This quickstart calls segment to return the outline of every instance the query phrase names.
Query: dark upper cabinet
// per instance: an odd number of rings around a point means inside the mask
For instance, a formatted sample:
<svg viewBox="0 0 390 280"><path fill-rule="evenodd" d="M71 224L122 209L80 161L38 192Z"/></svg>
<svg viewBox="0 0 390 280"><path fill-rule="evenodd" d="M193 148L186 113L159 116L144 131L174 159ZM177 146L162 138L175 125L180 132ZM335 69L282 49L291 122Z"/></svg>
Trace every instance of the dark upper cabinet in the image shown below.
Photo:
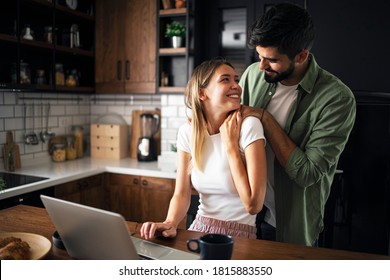
<svg viewBox="0 0 390 280"><path fill-rule="evenodd" d="M388 81L388 65L390 65L390 58L387 54L390 47L390 19L389 15L390 7L390 1L381 0L365 1L343 0L344 1L334 0L324 1L308 0L308 9L312 16L316 27L316 40L312 50L319 64L324 68L337 76L354 91L375 91L390 92L390 84Z"/></svg>
<svg viewBox="0 0 390 280"><path fill-rule="evenodd" d="M200 38L201 44L198 49L201 56L201 61L215 57L222 56L229 60L234 66L240 76L247 66L258 60L256 51L247 47L247 28L271 6L277 3L284 2L279 0L244 0L240 1L232 0L224 0L208 1L202 0L197 2L197 6L201 6L202 19L199 24L199 28L201 32ZM304 0L289 1L304 7Z"/></svg>
<svg viewBox="0 0 390 280"><path fill-rule="evenodd" d="M94 0L78 1L77 7L67 7L64 1L30 0L17 0L15 1L4 1L0 14L0 89L42 91L71 92L94 92ZM57 64L61 64L63 69L63 77L56 82L55 73Z"/></svg>

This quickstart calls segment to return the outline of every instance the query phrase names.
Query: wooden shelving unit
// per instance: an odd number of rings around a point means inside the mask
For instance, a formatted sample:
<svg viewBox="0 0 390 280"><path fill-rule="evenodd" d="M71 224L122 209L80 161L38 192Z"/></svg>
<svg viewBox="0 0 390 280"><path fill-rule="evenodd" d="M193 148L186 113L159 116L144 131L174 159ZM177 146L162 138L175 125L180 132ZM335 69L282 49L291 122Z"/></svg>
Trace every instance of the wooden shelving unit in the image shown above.
<svg viewBox="0 0 390 280"><path fill-rule="evenodd" d="M156 93L171 94L183 94L185 87L194 65L194 38L195 20L194 16L195 2L194 0L186 0L186 8L174 8L164 9L161 0L157 0L157 43L156 76ZM178 48L173 48L169 39L165 37L166 25L174 21L178 21L186 26L187 32L182 46Z"/></svg>
<svg viewBox="0 0 390 280"><path fill-rule="evenodd" d="M21 90L25 91L58 92L94 92L94 61L95 55L94 51L95 45L94 39L95 21L94 12L95 0L78 1L77 9L74 10L66 6L66 2L58 0L54 1L40 0L16 0L4 2L0 11L0 68L0 88L4 90L16 91ZM58 86L55 82L55 67L57 63L63 64L65 80L72 70L80 74L77 77L78 82L77 86ZM76 46L69 44L72 24L78 27L80 45ZM21 75L21 64L27 63L30 74L30 82L22 82ZM30 26L33 33L33 40L23 39L23 32L26 26ZM46 83L42 84L36 84L37 70L44 71ZM52 42L45 40L44 33L45 27L52 27Z"/></svg>

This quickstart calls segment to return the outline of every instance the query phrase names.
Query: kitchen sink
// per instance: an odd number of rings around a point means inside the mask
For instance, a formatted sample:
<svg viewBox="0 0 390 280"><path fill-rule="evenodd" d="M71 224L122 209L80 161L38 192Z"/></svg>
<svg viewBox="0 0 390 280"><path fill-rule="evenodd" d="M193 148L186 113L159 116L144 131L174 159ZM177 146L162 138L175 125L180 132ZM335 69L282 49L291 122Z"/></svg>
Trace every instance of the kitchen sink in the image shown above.
<svg viewBox="0 0 390 280"><path fill-rule="evenodd" d="M28 184L44 180L49 179L49 178L42 177L29 175L13 173L5 172L0 172L0 176L4 181L5 185L4 189L8 189Z"/></svg>

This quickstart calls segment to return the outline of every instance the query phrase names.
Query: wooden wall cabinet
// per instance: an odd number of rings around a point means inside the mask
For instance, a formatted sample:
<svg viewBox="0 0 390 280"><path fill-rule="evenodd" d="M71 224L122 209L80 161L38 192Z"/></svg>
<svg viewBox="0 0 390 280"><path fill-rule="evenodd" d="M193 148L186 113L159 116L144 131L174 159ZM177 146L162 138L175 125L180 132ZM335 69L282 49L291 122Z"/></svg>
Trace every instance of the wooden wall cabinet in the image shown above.
<svg viewBox="0 0 390 280"><path fill-rule="evenodd" d="M156 9L155 0L146 0L142 1L134 0L118 0L112 1L100 0L96 0L96 66L95 77L96 93L118 93L141 94L155 94L156 76L155 72L156 58Z"/></svg>
<svg viewBox="0 0 390 280"><path fill-rule="evenodd" d="M63 92L94 92L94 87L94 0L78 1L77 9L72 9L66 6L65 1L29 0L3 1L0 11L0 88L13 90ZM64 71L63 82L73 72L76 82L60 85L55 82L55 64L62 64ZM31 30L32 37L25 37L27 27ZM38 79L38 74L43 72L43 79ZM28 69L30 74L26 75L24 69ZM51 28L51 35L46 33Z"/></svg>
<svg viewBox="0 0 390 280"><path fill-rule="evenodd" d="M106 195L105 180L106 173L97 175L81 179L58 185L55 188L54 194L56 198L67 200L69 201L86 205L102 209L107 209Z"/></svg>

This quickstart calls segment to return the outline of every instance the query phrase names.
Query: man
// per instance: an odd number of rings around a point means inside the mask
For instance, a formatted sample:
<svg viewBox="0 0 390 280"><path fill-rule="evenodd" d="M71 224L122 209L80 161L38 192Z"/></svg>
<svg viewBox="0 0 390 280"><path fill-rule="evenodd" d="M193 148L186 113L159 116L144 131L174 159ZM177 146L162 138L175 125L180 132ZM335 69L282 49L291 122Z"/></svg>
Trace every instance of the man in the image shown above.
<svg viewBox="0 0 390 280"><path fill-rule="evenodd" d="M261 119L267 140L268 183L265 205L268 209L259 228L263 239L302 244L311 246L316 244L320 233L323 229L324 210L340 155L345 146L354 123L356 110L356 104L352 91L337 78L319 66L310 50L314 41L314 27L310 16L306 10L292 4L276 4L250 27L248 33L248 46L256 49L260 61L248 66L240 81L243 91L243 104L251 107L243 107L244 116L251 114Z"/></svg>

